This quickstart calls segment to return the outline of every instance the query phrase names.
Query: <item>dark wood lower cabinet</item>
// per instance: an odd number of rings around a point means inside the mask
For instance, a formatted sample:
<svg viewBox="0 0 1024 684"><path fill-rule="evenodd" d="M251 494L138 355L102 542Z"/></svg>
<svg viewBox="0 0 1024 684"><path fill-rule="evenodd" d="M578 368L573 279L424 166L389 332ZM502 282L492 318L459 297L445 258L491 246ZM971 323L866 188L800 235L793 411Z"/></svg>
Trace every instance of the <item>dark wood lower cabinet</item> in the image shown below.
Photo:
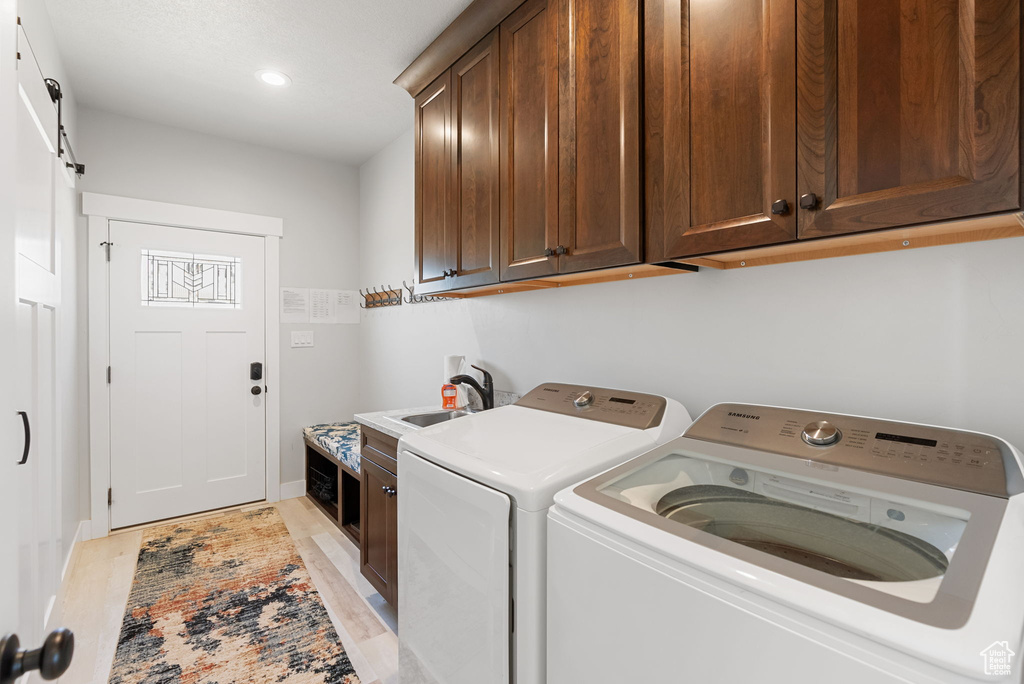
<svg viewBox="0 0 1024 684"><path fill-rule="evenodd" d="M393 438L363 426L362 431L360 507L361 513L360 572L387 602L397 609L398 572L397 559L397 509L398 497L397 456L397 441Z"/></svg>

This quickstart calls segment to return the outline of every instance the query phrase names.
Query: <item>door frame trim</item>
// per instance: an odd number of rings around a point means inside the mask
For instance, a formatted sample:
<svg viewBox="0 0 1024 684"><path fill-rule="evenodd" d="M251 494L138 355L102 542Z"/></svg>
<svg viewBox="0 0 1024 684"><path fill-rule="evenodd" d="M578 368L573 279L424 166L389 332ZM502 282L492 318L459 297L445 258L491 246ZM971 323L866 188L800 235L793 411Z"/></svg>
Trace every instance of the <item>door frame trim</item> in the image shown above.
<svg viewBox="0 0 1024 684"><path fill-rule="evenodd" d="M272 503L280 500L280 314L276 303L280 280L280 240L283 236L283 219L279 218L93 193L82 192L82 213L88 220L87 256L89 355L90 499L90 539L105 537L110 533L110 510L107 504L107 491L110 485L110 387L105 380L109 359L109 278L105 251L101 244L107 240L110 221L115 220L256 236L265 239L265 303L266 385L274 389L266 393L266 501Z"/></svg>

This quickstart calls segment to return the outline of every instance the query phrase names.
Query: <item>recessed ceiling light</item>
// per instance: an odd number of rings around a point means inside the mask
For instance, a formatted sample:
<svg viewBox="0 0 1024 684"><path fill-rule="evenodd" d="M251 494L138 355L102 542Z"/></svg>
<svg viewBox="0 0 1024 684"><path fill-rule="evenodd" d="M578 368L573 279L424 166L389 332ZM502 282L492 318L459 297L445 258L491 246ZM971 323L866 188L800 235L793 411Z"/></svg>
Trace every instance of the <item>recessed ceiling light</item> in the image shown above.
<svg viewBox="0 0 1024 684"><path fill-rule="evenodd" d="M286 74L273 70L261 70L256 72L256 77L261 81L267 84L275 86L286 86L290 84L291 80Z"/></svg>

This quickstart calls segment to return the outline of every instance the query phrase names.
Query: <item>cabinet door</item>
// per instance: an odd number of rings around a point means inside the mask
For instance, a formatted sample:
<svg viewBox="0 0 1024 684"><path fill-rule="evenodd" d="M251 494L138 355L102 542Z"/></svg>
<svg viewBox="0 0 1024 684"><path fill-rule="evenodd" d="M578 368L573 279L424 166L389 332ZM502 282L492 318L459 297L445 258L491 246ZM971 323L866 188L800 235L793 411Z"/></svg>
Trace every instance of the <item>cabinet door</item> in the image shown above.
<svg viewBox="0 0 1024 684"><path fill-rule="evenodd" d="M553 253L559 243L558 226L558 78L557 13L553 6L549 10L549 0L528 0L504 21L500 26L501 64L501 280L541 277L558 273L558 257Z"/></svg>
<svg viewBox="0 0 1024 684"><path fill-rule="evenodd" d="M495 29L452 67L452 166L454 173L452 221L448 222L446 236L449 268L455 269L451 287L468 287L497 283L499 274L499 103L499 31Z"/></svg>
<svg viewBox="0 0 1024 684"><path fill-rule="evenodd" d="M415 237L419 292L434 292L448 288L446 273L448 267L445 240L446 225L450 218L452 172L451 161L451 72L447 71L439 77L415 99L415 208L416 214Z"/></svg>
<svg viewBox="0 0 1024 684"><path fill-rule="evenodd" d="M641 258L640 193L640 85L639 0L557 0L559 8L558 50L559 68L560 209L559 216L560 243L568 250L560 259L559 270L564 273L635 263Z"/></svg>
<svg viewBox="0 0 1024 684"><path fill-rule="evenodd" d="M799 185L800 195L813 193L818 202L799 216L799 237L817 237L1010 210L1020 207L1020 0L873 0L869 2L822 0L797 0Z"/></svg>
<svg viewBox="0 0 1024 684"><path fill-rule="evenodd" d="M782 242L796 239L795 54L795 0L731 0L724 2L645 0L646 191L647 260L654 262L691 255ZM772 204L785 199L789 208L778 206L773 214Z"/></svg>
<svg viewBox="0 0 1024 684"><path fill-rule="evenodd" d="M361 573L382 596L394 605L397 589L397 496L389 491L398 489L396 476L364 458L361 463L362 484L360 501L361 509L360 523L361 531Z"/></svg>

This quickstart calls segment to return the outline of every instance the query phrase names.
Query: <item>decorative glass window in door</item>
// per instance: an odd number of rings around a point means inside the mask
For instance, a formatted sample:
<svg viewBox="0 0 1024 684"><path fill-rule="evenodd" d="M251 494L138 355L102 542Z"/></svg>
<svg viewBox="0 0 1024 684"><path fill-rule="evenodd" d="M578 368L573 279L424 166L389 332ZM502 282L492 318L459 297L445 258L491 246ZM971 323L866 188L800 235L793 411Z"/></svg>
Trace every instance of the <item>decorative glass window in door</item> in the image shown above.
<svg viewBox="0 0 1024 684"><path fill-rule="evenodd" d="M142 305L147 306L203 307L220 308L241 308L241 259L237 257L215 256L152 250L142 250L141 261L142 287Z"/></svg>

